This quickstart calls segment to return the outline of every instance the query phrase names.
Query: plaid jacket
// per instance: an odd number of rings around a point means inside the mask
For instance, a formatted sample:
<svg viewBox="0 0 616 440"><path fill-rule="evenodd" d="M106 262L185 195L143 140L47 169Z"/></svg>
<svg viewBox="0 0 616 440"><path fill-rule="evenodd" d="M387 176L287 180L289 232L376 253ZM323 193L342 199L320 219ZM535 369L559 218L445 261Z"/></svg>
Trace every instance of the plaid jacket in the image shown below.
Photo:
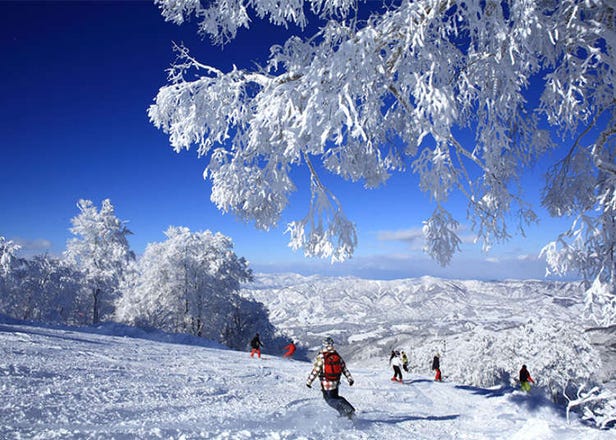
<svg viewBox="0 0 616 440"><path fill-rule="evenodd" d="M335 349L331 346L327 346L317 356L314 362L312 371L309 375L306 383L309 387L318 376L321 382L321 386L323 390L332 390L338 388L340 381L332 381L325 379L323 372L324 361L324 357L323 353L328 352L335 352ZM341 364L342 372L349 383L354 382L351 374L347 368L345 362L341 359Z"/></svg>

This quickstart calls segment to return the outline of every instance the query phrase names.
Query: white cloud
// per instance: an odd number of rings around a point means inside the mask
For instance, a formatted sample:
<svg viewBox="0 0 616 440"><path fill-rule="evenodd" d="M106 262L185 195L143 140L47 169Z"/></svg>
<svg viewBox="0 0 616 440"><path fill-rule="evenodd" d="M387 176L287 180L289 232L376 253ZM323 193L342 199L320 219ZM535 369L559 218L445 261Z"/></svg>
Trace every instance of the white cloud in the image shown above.
<svg viewBox="0 0 616 440"><path fill-rule="evenodd" d="M381 241L400 241L409 243L413 243L419 241L423 242L424 238L423 232L421 228L410 228L410 229L391 231L379 231L377 234L377 239Z"/></svg>
<svg viewBox="0 0 616 440"><path fill-rule="evenodd" d="M477 243L477 236L469 233L470 234L462 234L458 236L463 244L471 244L473 245Z"/></svg>
<svg viewBox="0 0 616 440"><path fill-rule="evenodd" d="M398 252L390 254L378 254L353 258L343 263L331 264L327 261L309 260L268 264L269 265L255 264L250 266L257 272L291 272L306 275L317 274L331 276L354 276L367 279L391 279L414 278L424 276L431 276L449 279L470 279L477 280L534 279L545 280L545 263L537 258L525 258L530 256L502 256L485 258L483 255L475 256L456 255L449 266L443 268L425 254L402 254ZM546 279L562 279L554 276ZM486 265L488 259L490 264Z"/></svg>
<svg viewBox="0 0 616 440"><path fill-rule="evenodd" d="M518 255L516 258L521 261L539 261L539 259L537 255L531 254L525 254L521 255ZM544 260L543 258L542 262Z"/></svg>
<svg viewBox="0 0 616 440"><path fill-rule="evenodd" d="M21 247L19 254L27 257L47 253L51 250L52 246L52 241L45 239L36 239L32 240L17 237L10 239Z"/></svg>
<svg viewBox="0 0 616 440"><path fill-rule="evenodd" d="M377 231L377 240L382 241L387 241L402 242L407 244L414 250L421 250L424 246L425 240L422 228L410 228L406 229L396 230L391 231L387 230ZM477 240L476 235L469 231L469 229L466 225L462 225L457 228L457 233L460 239L463 244L475 244Z"/></svg>

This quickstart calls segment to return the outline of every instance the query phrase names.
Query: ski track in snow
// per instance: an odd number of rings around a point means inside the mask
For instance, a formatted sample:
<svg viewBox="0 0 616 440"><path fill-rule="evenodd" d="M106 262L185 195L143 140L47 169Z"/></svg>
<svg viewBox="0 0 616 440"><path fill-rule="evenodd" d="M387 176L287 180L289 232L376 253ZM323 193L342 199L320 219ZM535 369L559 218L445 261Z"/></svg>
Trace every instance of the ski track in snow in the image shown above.
<svg viewBox="0 0 616 440"><path fill-rule="evenodd" d="M582 425L577 419L567 426L563 411L539 395L527 395L511 389L480 389L450 382L436 383L426 376L407 374L403 385L389 381L390 371L385 360L381 369L352 362L348 365L357 383L352 387L342 384L341 393L359 410L355 422L340 417L323 401L317 384L310 390L304 385L312 364L294 360L285 360L265 353L263 360L250 359L248 353L176 343L123 336L118 326L116 336L88 331L17 324L0 325L0 390L3 397L0 403L0 439L320 439L333 438L356 439L406 438L417 439L572 439L615 439L614 431L601 431Z"/></svg>

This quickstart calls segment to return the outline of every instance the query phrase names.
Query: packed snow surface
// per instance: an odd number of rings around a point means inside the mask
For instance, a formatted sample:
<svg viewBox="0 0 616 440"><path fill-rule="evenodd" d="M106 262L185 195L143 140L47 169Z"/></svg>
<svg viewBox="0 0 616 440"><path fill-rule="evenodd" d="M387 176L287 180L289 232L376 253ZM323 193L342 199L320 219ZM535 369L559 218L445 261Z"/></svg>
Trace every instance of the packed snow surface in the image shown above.
<svg viewBox="0 0 616 440"><path fill-rule="evenodd" d="M37 326L5 320L0 326L0 390L0 438L5 439L295 439L397 439L614 439L614 431L600 431L582 424L576 419L567 425L562 408L555 407L539 393L525 394L510 388L480 389L449 382L435 383L424 373L406 375L404 384L392 383L386 358L381 365L352 360L347 364L355 379L355 386L342 385L341 392L358 410L356 421L340 418L322 399L317 385L310 389L304 385L312 365L308 362L283 359L267 352L262 359L251 359L247 353L228 350L185 337L174 337L154 332L147 333L120 326L103 326L95 329Z"/></svg>

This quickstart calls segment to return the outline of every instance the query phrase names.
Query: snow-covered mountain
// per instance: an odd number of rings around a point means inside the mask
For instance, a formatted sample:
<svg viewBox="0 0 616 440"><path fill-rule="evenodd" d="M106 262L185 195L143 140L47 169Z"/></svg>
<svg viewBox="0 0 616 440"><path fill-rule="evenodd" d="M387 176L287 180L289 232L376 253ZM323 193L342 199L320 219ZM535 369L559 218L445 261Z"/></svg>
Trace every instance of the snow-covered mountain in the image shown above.
<svg viewBox="0 0 616 440"><path fill-rule="evenodd" d="M284 332L310 347L317 346L324 335L333 335L348 348L350 356L365 358L387 355L391 348L401 345L410 347L429 346L442 351L448 339L473 331L477 327L497 332L501 330L519 326L532 318L552 317L569 322L582 322L582 292L578 283L530 281L505 281L491 282L460 280L448 280L429 277L386 281L314 276L306 277L294 274L259 274L253 283L246 285L242 293L263 303L269 308L271 322Z"/></svg>
<svg viewBox="0 0 616 440"><path fill-rule="evenodd" d="M424 375L414 374L403 384L390 382L389 372L351 361L348 365L355 379L354 387L342 386L341 394L357 407L358 415L354 422L341 418L323 402L318 389L308 389L304 384L311 367L310 363L267 355L261 360L249 358L248 353L221 349L197 339L144 332L120 326L104 326L93 330L42 326L6 321L0 324L0 391L0 439L175 439L385 439L394 438L433 439L484 439L601 440L614 438L613 431L602 431L582 425L577 419L567 424L562 411L539 393L526 394L507 388L482 389L450 382L436 383Z"/></svg>
<svg viewBox="0 0 616 440"><path fill-rule="evenodd" d="M428 277L388 281L313 276L260 274L241 294L264 303L269 310L271 322L310 351L316 349L325 335L331 335L338 341L341 352L350 360L367 367L389 371L388 358L392 349L404 350L409 355L412 374L430 375L433 356L439 354L443 373L448 379L461 384L484 387L497 386L518 386L517 375L522 364L527 364L546 395L563 405L568 403L562 389L567 386L567 396L572 399L581 387L587 387L589 383L599 383L601 388L616 392L616 342L614 329L592 329L592 323L584 319L583 293L579 283L528 281L493 281L447 280ZM611 419L612 409L606 409L601 423Z"/></svg>

